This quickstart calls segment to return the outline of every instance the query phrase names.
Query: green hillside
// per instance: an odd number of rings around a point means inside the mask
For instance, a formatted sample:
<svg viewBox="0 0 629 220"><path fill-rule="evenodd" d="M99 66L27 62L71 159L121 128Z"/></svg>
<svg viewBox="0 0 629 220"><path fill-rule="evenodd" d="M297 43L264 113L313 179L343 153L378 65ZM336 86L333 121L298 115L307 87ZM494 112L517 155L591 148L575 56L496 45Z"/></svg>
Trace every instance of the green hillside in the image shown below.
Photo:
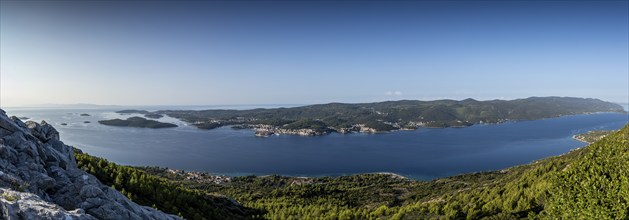
<svg viewBox="0 0 629 220"><path fill-rule="evenodd" d="M564 97L531 97L526 99L478 101L473 99L457 100L442 100L428 101L408 100L350 104L338 103L320 104L289 108L256 109L246 110L203 110L199 111L185 110L163 110L154 113L168 115L190 123L202 129L210 129L226 125L265 125L273 127L274 132L282 133L279 129L312 129L323 133L335 132L344 133L361 131L361 128L371 128L372 132L397 130L402 128L433 127L461 127L481 123L498 123L510 120L530 120L596 112L624 112L623 108L617 104L607 102L595 99Z"/></svg>
<svg viewBox="0 0 629 220"><path fill-rule="evenodd" d="M427 181L417 181L386 174L366 174L336 177L306 178L271 176L260 177L250 176L232 178L228 181L214 182L215 176L197 173L173 172L163 168L147 167L141 168L123 167L132 172L140 172L165 182L167 186L209 195L226 195L253 211L239 213L252 217L262 217L272 219L524 219L629 219L629 125L619 131L605 137L587 147L572 151L566 154L495 172L474 173ZM94 166L85 166L85 160L95 160L84 154L76 160L89 172L111 177L106 183L112 184L112 178L119 169L100 169ZM156 196L144 196L142 203L147 204L160 201L151 200ZM200 219L201 216L185 215L185 209L177 207L182 214L192 219ZM120 187L131 193L127 187L124 182ZM223 216L231 210L223 209ZM131 196L140 194L133 191ZM209 219L214 216L203 216Z"/></svg>
<svg viewBox="0 0 629 220"><path fill-rule="evenodd" d="M94 157L84 153L79 150L75 150L75 156L78 167L95 176L104 184L108 185L119 191L133 201L139 204L152 207L168 213L178 215L188 219L241 219L256 215L261 212L256 210L243 207L222 196L210 195L204 192L196 190L184 188L181 184L153 175L149 174L143 170L132 167L119 165L109 162L105 159Z"/></svg>

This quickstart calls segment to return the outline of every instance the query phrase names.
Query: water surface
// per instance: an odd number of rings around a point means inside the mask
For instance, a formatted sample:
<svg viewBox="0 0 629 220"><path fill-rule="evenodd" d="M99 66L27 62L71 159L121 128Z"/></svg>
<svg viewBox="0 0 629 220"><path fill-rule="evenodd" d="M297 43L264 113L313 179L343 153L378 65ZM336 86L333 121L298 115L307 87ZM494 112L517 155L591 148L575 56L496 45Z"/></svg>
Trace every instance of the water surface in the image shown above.
<svg viewBox="0 0 629 220"><path fill-rule="evenodd" d="M419 179L429 179L470 172L495 170L526 163L550 156L561 154L586 145L571 138L575 134L602 129L618 129L627 124L628 114L604 113L570 116L532 121L512 122L495 125L477 125L465 128L422 129L414 131L400 131L383 134L334 134L318 137L306 137L282 135L265 138L255 137L252 130L234 130L227 127L211 130L200 130L173 118L166 117L158 120L179 124L179 128L155 129L115 127L99 125L96 120L131 117L135 115L120 115L113 112L120 109L50 109L28 108L24 109L5 109L8 115L24 116L36 121L46 120L59 130L63 142L79 148L90 154L101 157L120 164L133 165L159 166L187 170L206 171L219 174L237 175L254 174L258 175L273 174L305 176L339 175L372 172L393 172ZM79 116L84 112L91 116Z"/></svg>

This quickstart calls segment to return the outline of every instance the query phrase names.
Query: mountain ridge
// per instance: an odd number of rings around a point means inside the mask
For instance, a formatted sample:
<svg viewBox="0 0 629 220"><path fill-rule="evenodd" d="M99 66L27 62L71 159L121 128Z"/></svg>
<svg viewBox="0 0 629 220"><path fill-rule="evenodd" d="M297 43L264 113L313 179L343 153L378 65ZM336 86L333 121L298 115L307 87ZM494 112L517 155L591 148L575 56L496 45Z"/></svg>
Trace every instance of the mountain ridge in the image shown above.
<svg viewBox="0 0 629 220"><path fill-rule="evenodd" d="M260 136L267 136L273 134L294 134L308 136L328 134L332 132L343 133L366 132L373 133L409 129L416 129L422 127L464 127L476 124L497 123L513 120L532 120L570 115L600 112L616 112L625 113L623 107L617 104L590 98L558 97L532 97L524 99L480 101L469 99L459 101L453 100L438 100L430 101L408 100L390 101L370 103L329 103L287 108L282 108L238 110L163 110L152 112L158 114L164 114L189 123L201 129L212 129L223 126L232 126L255 129Z"/></svg>

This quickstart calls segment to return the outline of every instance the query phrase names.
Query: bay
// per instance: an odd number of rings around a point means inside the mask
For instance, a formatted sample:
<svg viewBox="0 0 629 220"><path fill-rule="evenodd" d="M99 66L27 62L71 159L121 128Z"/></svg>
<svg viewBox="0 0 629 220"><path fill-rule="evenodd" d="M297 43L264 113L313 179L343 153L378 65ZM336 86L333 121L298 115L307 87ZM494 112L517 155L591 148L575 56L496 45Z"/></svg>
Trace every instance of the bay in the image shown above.
<svg viewBox="0 0 629 220"><path fill-rule="evenodd" d="M173 118L165 117L158 120L178 124L178 128L157 129L114 127L97 124L98 120L129 117L138 115L121 115L114 112L123 108L56 109L44 108L6 108L7 114L38 121L45 120L60 132L61 140L92 155L102 157L119 164L139 166L156 166L229 175L262 175L275 174L297 176L333 176L359 173L392 172L412 178L425 180L464 173L504 169L511 166L527 163L550 156L559 155L587 144L572 139L573 135L593 130L619 129L628 122L628 114L603 113L567 116L556 118L528 121L510 122L494 125L476 125L464 128L423 128L413 131L399 131L381 134L337 134L315 137L307 137L284 135L265 138L255 137L252 130L236 130L226 127L210 130L201 130ZM80 116L87 113L91 116Z"/></svg>

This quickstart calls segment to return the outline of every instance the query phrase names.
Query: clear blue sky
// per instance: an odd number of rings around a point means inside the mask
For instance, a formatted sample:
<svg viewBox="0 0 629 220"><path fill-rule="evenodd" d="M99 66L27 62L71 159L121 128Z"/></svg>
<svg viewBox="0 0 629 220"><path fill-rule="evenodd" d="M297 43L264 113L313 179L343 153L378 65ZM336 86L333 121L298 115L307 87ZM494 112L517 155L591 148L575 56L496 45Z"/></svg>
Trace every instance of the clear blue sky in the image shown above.
<svg viewBox="0 0 629 220"><path fill-rule="evenodd" d="M421 2L403 1L385 2L333 1L311 2L304 1L254 2L79 2L18 2L2 1L0 6L0 77L1 107L46 103L81 103L135 105L302 104L334 102L367 102L404 99L509 99L537 96L568 96L597 98L617 102L629 102L629 7L627 1L513 1Z"/></svg>

